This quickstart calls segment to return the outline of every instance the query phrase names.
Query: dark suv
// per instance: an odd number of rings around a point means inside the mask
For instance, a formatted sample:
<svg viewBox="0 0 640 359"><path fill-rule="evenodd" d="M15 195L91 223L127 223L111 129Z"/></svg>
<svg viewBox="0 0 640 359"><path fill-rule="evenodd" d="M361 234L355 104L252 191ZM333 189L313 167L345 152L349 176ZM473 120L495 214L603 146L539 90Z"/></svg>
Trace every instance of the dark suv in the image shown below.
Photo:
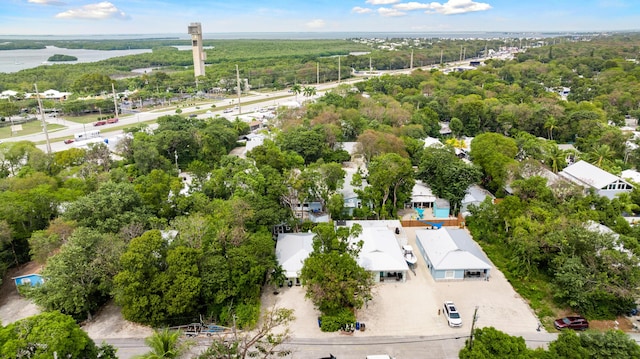
<svg viewBox="0 0 640 359"><path fill-rule="evenodd" d="M555 328L559 330L564 329L585 330L589 328L589 324L587 320L580 316L570 316L555 320L554 323Z"/></svg>

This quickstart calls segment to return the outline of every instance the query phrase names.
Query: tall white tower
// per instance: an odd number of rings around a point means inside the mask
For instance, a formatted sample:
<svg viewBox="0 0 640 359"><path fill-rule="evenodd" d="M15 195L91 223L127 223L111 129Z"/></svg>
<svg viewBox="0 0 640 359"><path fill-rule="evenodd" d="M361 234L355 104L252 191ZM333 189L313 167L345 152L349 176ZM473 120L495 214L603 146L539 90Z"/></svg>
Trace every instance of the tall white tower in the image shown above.
<svg viewBox="0 0 640 359"><path fill-rule="evenodd" d="M206 54L203 50L202 39L202 29L200 23L191 23L188 27L188 32L191 36L192 42L192 46L194 65L194 74L196 78L205 75L205 66Z"/></svg>

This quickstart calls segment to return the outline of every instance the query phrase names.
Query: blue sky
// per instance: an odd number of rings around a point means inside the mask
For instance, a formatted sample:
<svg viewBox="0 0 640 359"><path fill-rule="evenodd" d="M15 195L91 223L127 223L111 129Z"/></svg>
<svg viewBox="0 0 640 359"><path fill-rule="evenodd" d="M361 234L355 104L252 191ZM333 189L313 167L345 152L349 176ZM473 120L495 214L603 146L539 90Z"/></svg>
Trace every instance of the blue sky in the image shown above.
<svg viewBox="0 0 640 359"><path fill-rule="evenodd" d="M640 0L441 0L434 2L394 0L227 0L223 1L209 0L0 0L0 35L60 35L185 33L189 22L201 22L204 33L255 32L422 32L494 31L589 31L640 30Z"/></svg>

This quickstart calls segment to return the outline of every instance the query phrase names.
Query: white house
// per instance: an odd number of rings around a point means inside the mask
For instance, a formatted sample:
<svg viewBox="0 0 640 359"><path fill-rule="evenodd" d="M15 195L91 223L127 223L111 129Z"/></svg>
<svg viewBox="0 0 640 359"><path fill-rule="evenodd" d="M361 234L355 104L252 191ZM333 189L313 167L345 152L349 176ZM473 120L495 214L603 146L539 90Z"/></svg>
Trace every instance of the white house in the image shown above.
<svg viewBox="0 0 640 359"><path fill-rule="evenodd" d="M345 176L342 188L337 191L343 196L344 206L345 211L350 215L353 215L353 209L362 207L362 201L356 193L356 187L351 184L354 176L358 172L358 168L350 164L347 166L343 166L343 170L345 171ZM366 180L363 179L362 188L367 186Z"/></svg>
<svg viewBox="0 0 640 359"><path fill-rule="evenodd" d="M401 245L407 243L399 243L403 238L397 238L395 233L397 228L399 233L401 226L400 221L396 220L380 221L346 221L346 225L349 227L356 223L362 226L362 232L360 236L351 239L351 243L363 242L363 246L359 254L358 259L359 265L371 273L376 281L384 281L392 280L405 282L409 268L402 253Z"/></svg>
<svg viewBox="0 0 640 359"><path fill-rule="evenodd" d="M299 278L301 269L302 269L304 260L308 257L313 250L313 239L315 235L314 233L279 233L276 244L276 258L283 269L286 277L291 281L300 284L300 280Z"/></svg>
<svg viewBox="0 0 640 359"><path fill-rule="evenodd" d="M559 175L587 189L593 188L599 195L613 199L617 193L631 192L633 186L621 178L599 168L585 161L581 160L569 166L559 173Z"/></svg>
<svg viewBox="0 0 640 359"><path fill-rule="evenodd" d="M434 279L435 280L489 279L491 266L489 260L479 247L464 229L445 228L441 228L436 230L416 230L416 240L419 251L427 264L428 269Z"/></svg>
<svg viewBox="0 0 640 359"><path fill-rule="evenodd" d="M357 259L358 264L371 273L376 281L392 280L397 281L405 281L409 268L402 253L400 241L407 240L401 236L396 237L395 230L401 226L400 221L396 220L389 221L347 221L343 224L350 227L355 223L360 224L363 228L361 235L349 241L353 244L363 241L363 245ZM305 259L312 253L314 233L280 233L277 238L276 249L276 255L278 262L282 267L287 278L296 284L300 284L299 276Z"/></svg>
<svg viewBox="0 0 640 359"><path fill-rule="evenodd" d="M436 196L432 192L429 186L425 184L420 180L416 180L413 189L412 188L411 202L406 205L406 207L413 208L432 208L436 200Z"/></svg>

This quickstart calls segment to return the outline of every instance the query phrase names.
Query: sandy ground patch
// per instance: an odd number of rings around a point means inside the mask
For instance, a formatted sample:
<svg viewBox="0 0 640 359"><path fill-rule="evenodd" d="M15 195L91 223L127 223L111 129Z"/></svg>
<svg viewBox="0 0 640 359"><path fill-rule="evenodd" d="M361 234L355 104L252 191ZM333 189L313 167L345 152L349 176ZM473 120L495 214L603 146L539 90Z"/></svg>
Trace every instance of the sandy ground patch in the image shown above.
<svg viewBox="0 0 640 359"><path fill-rule="evenodd" d="M418 336L452 334L467 335L471 327L474 310L478 307L476 327L486 327L491 326L510 334L537 333L538 319L525 301L515 292L502 273L494 267L491 271L492 275L490 281L478 280L435 282L427 270L424 260L419 256L415 274L409 273L406 282L389 281L377 284L373 291L374 299L357 313L357 320L366 324L366 331L355 332L355 336L382 336L397 335ZM318 314L310 300L304 298L304 287L295 287L289 288L282 288L277 296L268 290L263 297L263 305L268 308L274 305L295 309L296 321L289 326L294 338L324 338L339 335L338 333L321 333L317 321ZM454 301L460 311L463 321L463 328L449 328L444 316L438 313L445 299ZM404 228L409 243L415 247L415 228Z"/></svg>
<svg viewBox="0 0 640 359"><path fill-rule="evenodd" d="M41 266L32 262L16 268L10 269L3 279L0 288L0 321L2 325L6 325L27 317L39 314L41 311L39 307L29 300L19 294L12 278L13 277L39 272Z"/></svg>
<svg viewBox="0 0 640 359"><path fill-rule="evenodd" d="M112 303L108 303L96 314L91 322L85 323L82 327L93 340L102 339L129 338L145 338L153 334L153 329L142 325L127 321L123 318L119 307Z"/></svg>

